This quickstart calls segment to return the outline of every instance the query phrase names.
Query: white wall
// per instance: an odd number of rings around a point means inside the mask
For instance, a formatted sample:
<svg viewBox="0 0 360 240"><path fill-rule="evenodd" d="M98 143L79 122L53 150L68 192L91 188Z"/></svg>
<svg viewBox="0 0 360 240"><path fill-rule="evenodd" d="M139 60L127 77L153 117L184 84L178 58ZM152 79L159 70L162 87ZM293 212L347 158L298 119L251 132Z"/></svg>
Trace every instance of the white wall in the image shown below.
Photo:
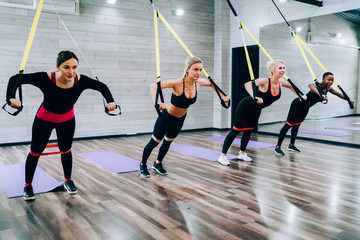
<svg viewBox="0 0 360 240"><path fill-rule="evenodd" d="M122 115L118 117L109 117L104 113L101 95L90 90L83 93L75 107L77 123L75 137L84 137L151 132L157 115L151 99L149 86L156 80L153 20L153 10L149 0L122 0L113 5L96 0L80 0L80 15L61 15L64 21L100 80L107 84L111 90L117 102L122 108ZM157 7L193 53L203 59L205 68L209 74L213 76L214 36L214 1L202 0L198 1L186 0L181 1L173 0L156 0ZM0 97L5 104L5 91L9 77L18 73L23 53L34 16L36 11L6 7L0 7L0 89ZM91 76L90 71L54 13L42 12L39 24L26 67L25 72L48 71L54 71L56 58L58 51L66 49L73 50L78 56L80 61L79 72ZM6 143L30 141L32 121L42 99L42 95L39 90L32 86L24 86L24 110L16 117L8 115L4 111L0 111L0 143ZM161 54L161 80L182 77L186 53L162 23L159 23ZM204 128L213 127L213 100L216 96L210 88L202 87L198 95L198 101L190 108L188 116L185 122L184 129ZM183 17L172 16L171 9L181 8L186 11ZM166 102L169 103L171 91L164 91Z"/></svg>

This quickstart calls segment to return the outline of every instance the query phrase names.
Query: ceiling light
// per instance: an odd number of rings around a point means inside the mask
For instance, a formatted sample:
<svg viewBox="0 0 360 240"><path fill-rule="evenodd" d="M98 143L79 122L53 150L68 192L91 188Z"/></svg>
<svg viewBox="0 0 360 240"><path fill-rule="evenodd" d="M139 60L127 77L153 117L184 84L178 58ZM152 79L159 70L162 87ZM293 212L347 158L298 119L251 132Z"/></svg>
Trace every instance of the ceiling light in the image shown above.
<svg viewBox="0 0 360 240"><path fill-rule="evenodd" d="M115 0L107 0L107 3L112 4L113 4L117 1Z"/></svg>
<svg viewBox="0 0 360 240"><path fill-rule="evenodd" d="M177 16L182 16L184 14L184 10L180 9L177 9L175 12Z"/></svg>
<svg viewBox="0 0 360 240"><path fill-rule="evenodd" d="M283 3L287 1L288 0L279 0L280 3Z"/></svg>
<svg viewBox="0 0 360 240"><path fill-rule="evenodd" d="M297 27L296 30L296 32L301 32L302 28L303 27Z"/></svg>

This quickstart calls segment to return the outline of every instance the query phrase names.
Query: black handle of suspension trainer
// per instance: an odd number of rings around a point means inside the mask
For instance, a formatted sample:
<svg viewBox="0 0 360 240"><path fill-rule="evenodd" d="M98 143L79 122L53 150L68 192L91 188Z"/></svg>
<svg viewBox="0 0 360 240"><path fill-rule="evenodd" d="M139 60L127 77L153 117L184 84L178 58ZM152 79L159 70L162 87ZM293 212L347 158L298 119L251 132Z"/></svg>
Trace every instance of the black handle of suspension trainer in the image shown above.
<svg viewBox="0 0 360 240"><path fill-rule="evenodd" d="M110 116L116 116L121 115L121 107L118 105L116 105L116 108L112 111L116 111L114 110L119 109L119 112L117 113L111 113L107 107L105 107L105 113L109 115Z"/></svg>
<svg viewBox="0 0 360 240"><path fill-rule="evenodd" d="M165 116L165 110L161 110L159 109L160 105L159 103L158 105L158 100L160 95L160 99L161 103L164 103L164 99L161 87L161 81L157 81L157 90L155 100L155 104L154 106L157 112L159 117Z"/></svg>
<svg viewBox="0 0 360 240"><path fill-rule="evenodd" d="M236 18L237 16L237 14L230 1L231 0L227 0L227 2L230 8L235 16Z"/></svg>
<svg viewBox="0 0 360 240"><path fill-rule="evenodd" d="M318 83L317 79L314 79L315 84L317 88L321 101L321 103L326 104L327 104L328 100L326 99L324 99L324 98L321 86L319 82Z"/></svg>
<svg viewBox="0 0 360 240"><path fill-rule="evenodd" d="M7 105L11 106L7 103L5 103L2 107L2 109L8 113L9 114L13 116L17 116L22 110L23 108L22 104L21 107L16 110L18 111L12 112L8 111L6 108Z"/></svg>
<svg viewBox="0 0 360 240"><path fill-rule="evenodd" d="M230 107L231 103L230 98L228 102L229 103L225 103L220 94L221 93L225 96L227 96L217 85L212 79L209 75L208 78L210 82L214 87L219 98L220 98L220 102L223 107L227 109Z"/></svg>
<svg viewBox="0 0 360 240"><path fill-rule="evenodd" d="M338 87L341 91L343 94L345 98L346 101L347 99L350 109L354 109L354 106L351 102L349 97L345 92L339 84Z"/></svg>
<svg viewBox="0 0 360 240"><path fill-rule="evenodd" d="M21 107L16 110L18 111L12 112L8 111L6 108L7 105L12 106L8 103L5 103L1 108L9 114L13 116L17 116L23 109L22 92L22 87L20 82L21 82L22 75L24 71L22 70L20 70L18 76L15 86L19 85L18 86L18 87L13 89L10 94L10 96L15 96L15 91L16 93L17 88L19 88L19 99L21 102Z"/></svg>

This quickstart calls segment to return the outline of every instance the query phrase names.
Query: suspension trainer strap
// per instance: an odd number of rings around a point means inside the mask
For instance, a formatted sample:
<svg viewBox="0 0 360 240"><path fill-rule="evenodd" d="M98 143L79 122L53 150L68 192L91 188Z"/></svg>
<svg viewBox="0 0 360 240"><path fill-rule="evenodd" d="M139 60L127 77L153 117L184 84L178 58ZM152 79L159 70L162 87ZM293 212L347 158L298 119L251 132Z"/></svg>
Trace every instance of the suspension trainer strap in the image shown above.
<svg viewBox="0 0 360 240"><path fill-rule="evenodd" d="M158 21L159 14L157 9L154 9L154 26L155 40L156 60L156 70L157 78L156 76L157 86L155 101L155 105L154 106L159 116L164 116L164 112L160 110L159 109L160 106L158 102L160 96L160 102L163 103L164 103L164 99L161 86L161 79L160 72L161 74L160 67L160 60L159 41Z"/></svg>
<svg viewBox="0 0 360 240"><path fill-rule="evenodd" d="M188 54L188 55L193 57L194 56L187 46L184 43L178 35L170 25L160 12L158 10L158 16L162 21L164 24L172 34L177 40L183 48ZM213 86L217 93L221 102L221 105L225 108L229 108L230 106L230 99L228 103L225 103L221 96L222 93L225 96L227 96L215 83L203 67L202 71L207 77Z"/></svg>
<svg viewBox="0 0 360 240"><path fill-rule="evenodd" d="M298 38L300 42L313 58L319 65L323 70L324 72L328 72L328 71L320 61L308 47L301 39L302 38ZM334 80L335 85L339 88L342 93L343 93L345 100L347 100L349 105L350 109L354 109L354 105L351 103L351 99L349 97L346 93L338 83L338 82Z"/></svg>
<svg viewBox="0 0 360 240"><path fill-rule="evenodd" d="M326 104L329 101L325 100L324 99L324 98L321 86L317 79L313 70L303 49L299 40L300 37L297 35L295 31L292 31L292 35L295 39L299 49L307 66L309 71L312 76L318 91L318 93L321 99L322 103Z"/></svg>
<svg viewBox="0 0 360 240"><path fill-rule="evenodd" d="M98 77L97 76L90 65L83 53L76 42L66 25L60 16L57 10L54 6L51 0L48 0L53 9L57 16L60 21L68 34L70 38L73 42L75 46L80 53L82 57L88 66L94 78L98 81L99 81ZM105 111L105 113L106 113L111 116L116 116L121 114L121 109L119 105L116 105L116 109L118 109L118 112L116 113L110 113L106 106L105 100L103 98L103 103Z"/></svg>
<svg viewBox="0 0 360 240"><path fill-rule="evenodd" d="M251 62L248 51L247 47L242 31L241 32L242 38L245 52L246 60L247 60L247 64L250 76L251 84L252 82L253 95L253 99L255 99L256 101L257 93L257 89L255 81L255 76L254 78L253 70ZM240 26L241 28L241 25Z"/></svg>
<svg viewBox="0 0 360 240"><path fill-rule="evenodd" d="M240 26L240 29L244 29L255 42L263 52L268 58L271 61L273 61L273 59L270 55L265 49L253 35L238 18L237 15L237 14L230 1L231 0L227 0L227 2L231 10L238 21ZM284 78L288 81L293 88L300 99L304 100L302 97L302 95L304 95L296 85L288 78L286 74L284 74Z"/></svg>
<svg viewBox="0 0 360 240"><path fill-rule="evenodd" d="M227 0L228 4L234 15L239 22L240 27L241 29L243 28L255 42L260 48L270 61L273 61L273 59L270 55L265 49L253 35L245 26L237 17L237 14L230 1L231 0ZM304 95L296 85L288 78L286 74L284 74L284 78L288 81L300 99L304 100L302 97L302 95Z"/></svg>
<svg viewBox="0 0 360 240"><path fill-rule="evenodd" d="M324 66L319 60L307 46L301 39L300 37L295 34L295 39L297 39L305 48L324 71L324 72L328 72ZM348 102L350 109L354 109L354 107L349 97L348 96L339 84L334 80L334 82L341 91L343 93L344 97ZM272 0L273 3L284 20L293 33L294 32L295 32L291 27L290 25L278 7L274 1ZM316 85L319 91L319 85L321 85L317 82L316 81ZM321 95L320 91L319 92Z"/></svg>
<svg viewBox="0 0 360 240"><path fill-rule="evenodd" d="M22 111L23 107L22 90L21 81L22 75L24 72L27 61L29 54L33 41L37 27L40 17L44 0L40 0L37 9L32 25L29 36L27 40L27 42L22 61L20 68L18 77L15 86L10 95L11 96L15 95L16 90L19 89L19 99L21 102L21 106L17 111L12 113L6 110L5 106L9 103L5 103L2 108L11 115L15 116L19 114Z"/></svg>

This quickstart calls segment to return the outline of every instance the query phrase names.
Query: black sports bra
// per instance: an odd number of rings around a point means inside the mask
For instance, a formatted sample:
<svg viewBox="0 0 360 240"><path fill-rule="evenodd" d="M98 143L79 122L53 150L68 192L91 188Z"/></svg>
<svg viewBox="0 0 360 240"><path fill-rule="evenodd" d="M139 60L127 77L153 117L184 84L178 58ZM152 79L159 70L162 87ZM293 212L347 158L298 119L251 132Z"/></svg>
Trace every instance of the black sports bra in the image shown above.
<svg viewBox="0 0 360 240"><path fill-rule="evenodd" d="M190 99L185 96L185 81L183 78L183 93L179 96L178 96L173 93L172 94L170 103L179 108L187 108L191 105L196 102L197 94L197 85L195 81L195 87L196 93L195 97Z"/></svg>

